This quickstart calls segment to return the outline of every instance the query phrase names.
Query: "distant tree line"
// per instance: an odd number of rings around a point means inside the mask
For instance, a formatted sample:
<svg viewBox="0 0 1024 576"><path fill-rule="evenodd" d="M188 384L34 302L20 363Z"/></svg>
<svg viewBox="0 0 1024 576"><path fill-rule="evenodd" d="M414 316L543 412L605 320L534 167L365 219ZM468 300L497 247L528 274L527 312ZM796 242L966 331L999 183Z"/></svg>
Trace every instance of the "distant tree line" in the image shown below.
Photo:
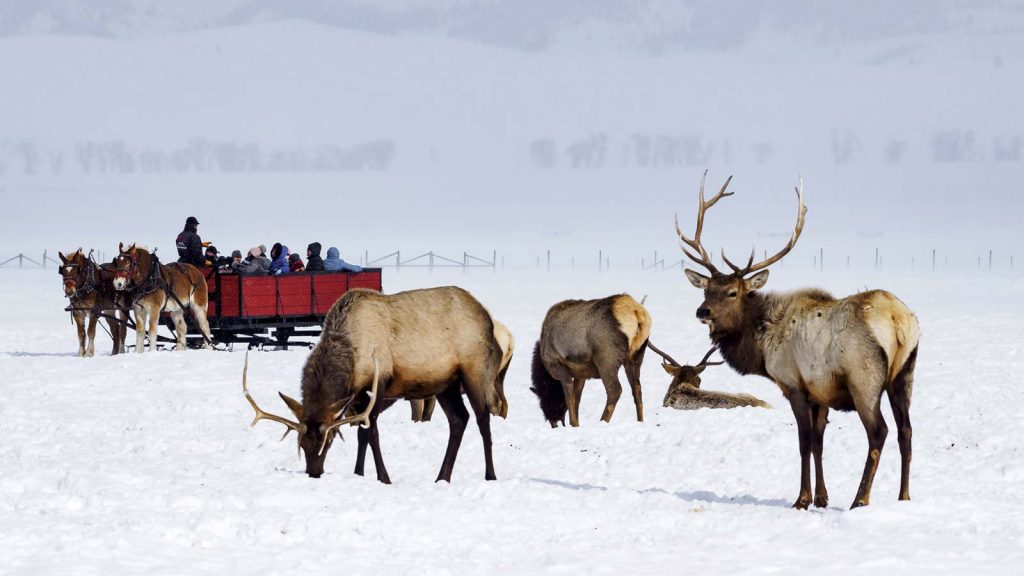
<svg viewBox="0 0 1024 576"><path fill-rule="evenodd" d="M251 143L194 138L184 146L168 150L157 150L132 146L123 140L86 141L76 144L71 152L63 150L49 150L28 141L0 142L0 173L20 173L29 175L43 173L58 174L74 169L85 174L248 172L297 172L332 171L388 170L394 160L396 149L394 141L382 139L349 146L331 145L306 146L293 148L270 148Z"/></svg>

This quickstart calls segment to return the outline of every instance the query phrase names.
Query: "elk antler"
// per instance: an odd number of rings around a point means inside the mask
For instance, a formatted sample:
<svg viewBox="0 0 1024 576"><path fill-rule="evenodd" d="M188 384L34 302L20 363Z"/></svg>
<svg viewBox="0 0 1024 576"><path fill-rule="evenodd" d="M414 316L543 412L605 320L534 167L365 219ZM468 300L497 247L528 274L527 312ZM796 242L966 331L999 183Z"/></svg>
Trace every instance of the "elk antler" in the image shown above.
<svg viewBox="0 0 1024 576"><path fill-rule="evenodd" d="M374 371L374 375L370 392L369 391L370 399L368 405L364 410L355 416L345 417L337 419L330 423L322 425L320 429L323 437L318 454L322 454L330 437L332 432L336 431L339 427L345 424L360 421L360 425L365 427L370 425L369 416L376 402L378 394L379 372L379 366L376 351L373 353ZM353 396L341 411L339 415L344 413L348 406L356 396Z"/></svg>
<svg viewBox="0 0 1024 576"><path fill-rule="evenodd" d="M259 420L268 420L280 423L288 427L280 440L283 441L290 431L295 430L297 433L299 446L296 448L301 450L301 439L306 431L306 425L264 411L259 407L249 392L247 386L248 351L247 350L243 372L243 394L257 414L251 424L253 427Z"/></svg>
<svg viewBox="0 0 1024 576"><path fill-rule="evenodd" d="M662 351L658 348L652 343L648 339L647 346L656 353L664 358L666 362L675 367L680 367L681 365L669 355Z"/></svg>
<svg viewBox="0 0 1024 576"><path fill-rule="evenodd" d="M705 355L702 359L695 367L698 374L700 373L708 366L720 365L724 363L724 361L708 362L709 358L719 349L715 346L710 349Z"/></svg>
<svg viewBox="0 0 1024 576"><path fill-rule="evenodd" d="M699 198L700 203L698 212L696 229L693 239L687 238L680 228L678 221L678 215L676 215L675 222L676 231L680 238L681 243L696 251L700 256L696 256L683 246L681 248L686 256L696 263L704 267L714 274L721 274L711 262L711 258L707 252L701 244L701 237L705 213L721 199L735 194L726 190L731 181L732 175L727 179L718 193L709 201L705 200L704 189L707 173L706 169L701 180Z"/></svg>
<svg viewBox="0 0 1024 576"><path fill-rule="evenodd" d="M803 180L801 176L795 190L798 198L797 215L796 225L788 243L783 249L774 255L756 264L753 262L754 254L753 249L747 264L742 268L736 266L726 258L723 251L722 255L723 259L733 270L738 276L744 276L750 273L762 270L768 267L778 261L791 251L801 234L805 223L805 217L807 209L803 201Z"/></svg>

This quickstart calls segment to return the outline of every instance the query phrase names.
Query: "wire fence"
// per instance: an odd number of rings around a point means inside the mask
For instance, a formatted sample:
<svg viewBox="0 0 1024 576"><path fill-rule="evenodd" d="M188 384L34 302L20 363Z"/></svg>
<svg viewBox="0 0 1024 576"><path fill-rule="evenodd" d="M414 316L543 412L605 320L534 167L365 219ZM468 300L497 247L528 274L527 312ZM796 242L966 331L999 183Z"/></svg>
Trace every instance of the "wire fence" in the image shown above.
<svg viewBox="0 0 1024 576"><path fill-rule="evenodd" d="M439 270L482 270L495 272L510 269L530 269L548 272L555 270L589 270L601 272L616 270L634 270L643 272L678 271L691 264L674 253L669 257L655 249L647 255L631 256L616 255L615 259L602 249L582 255L545 250L541 252L518 252L507 257L496 250L486 253L464 251L461 255L444 254L431 250L425 252L415 251L408 256L397 250L375 257L367 250L360 259L361 266L434 271ZM918 254L890 254L877 247L871 252L831 254L822 247L811 254L811 259L795 258L791 255L778 263L779 268L810 269L819 271L858 270L939 270L1015 271L1015 255L1004 251L988 250L976 255L944 254L937 249ZM43 269L60 266L62 262L52 256L55 252L44 250L36 253L19 253L0 261L0 269ZM96 259L101 262L108 261L107 253L97 250ZM713 256L712 263L724 264ZM762 257L768 258L765 250Z"/></svg>

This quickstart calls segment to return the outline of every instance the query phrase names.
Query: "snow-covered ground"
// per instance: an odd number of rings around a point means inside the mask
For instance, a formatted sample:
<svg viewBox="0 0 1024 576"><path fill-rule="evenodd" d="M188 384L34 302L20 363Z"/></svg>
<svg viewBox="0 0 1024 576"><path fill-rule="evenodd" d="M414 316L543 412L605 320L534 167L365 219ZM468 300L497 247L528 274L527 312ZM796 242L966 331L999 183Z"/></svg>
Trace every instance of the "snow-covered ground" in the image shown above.
<svg viewBox="0 0 1024 576"><path fill-rule="evenodd" d="M917 312L923 328L912 415L915 429L911 503L897 502L899 458L893 433L886 444L869 507L849 512L867 450L865 436L855 414L833 413L826 438L825 467L832 501L828 510L790 510L799 482L797 441L791 412L773 384L718 368L706 372L704 387L753 393L777 408L684 412L659 407L668 378L650 357L643 371L647 422L635 423L630 399L624 394L611 425L598 422L604 394L598 381L587 385L580 429L548 428L529 390L529 353L547 307L565 297L593 297L621 291L644 296L655 321L652 339L680 360L696 361L708 348L705 332L692 316L701 296L675 271L643 274L435 273L385 270L385 291L454 283L470 289L514 334L519 345L506 382L510 418L493 422L497 482L485 482L479 435L470 425L450 485L433 483L448 435L444 418L413 425L403 404L381 416L381 441L393 486L353 476L354 434L331 450L322 479L308 479L291 441L277 443L281 430L269 422L250 429L251 411L239 392L243 353L197 351L109 357L104 334L94 359L75 358L76 340L54 271L0 271L0 573L313 573L390 574L548 573L555 574L683 573L693 568L732 573L1012 573L1024 562L1024 419L1020 418L1024 280L1018 275L941 275L817 274L776 269L768 286L780 289L814 283L842 294L869 287L889 288ZM263 406L284 411L275 391L296 395L306 350L251 354L250 387Z"/></svg>

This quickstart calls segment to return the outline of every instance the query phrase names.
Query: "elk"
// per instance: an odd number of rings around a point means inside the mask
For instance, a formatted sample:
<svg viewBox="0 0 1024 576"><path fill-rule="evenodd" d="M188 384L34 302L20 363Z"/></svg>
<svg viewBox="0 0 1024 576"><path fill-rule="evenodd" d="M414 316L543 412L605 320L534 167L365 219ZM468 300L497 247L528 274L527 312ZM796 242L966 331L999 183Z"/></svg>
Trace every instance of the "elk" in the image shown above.
<svg viewBox="0 0 1024 576"><path fill-rule="evenodd" d="M701 389L701 380L700 375L708 366L721 365L725 361L709 362L709 358L717 351L717 347L711 348L699 363L694 366L680 364L649 342L647 347L663 357L662 367L672 378L663 400L663 406L681 410L693 410L701 408L713 408L726 409L740 407L753 407L772 408L766 402L747 394L735 394Z"/></svg>
<svg viewBox="0 0 1024 576"><path fill-rule="evenodd" d="M810 481L810 456L814 456L815 472L814 506L827 507L828 499L821 461L824 435L829 409L857 412L868 436L868 453L860 484L852 508L867 505L881 453L888 431L880 410L881 393L887 393L896 424L901 458L900 500L909 500L909 479L912 430L909 411L919 337L918 321L912 311L891 293L875 289L839 299L822 290L812 288L783 293L764 293L759 290L767 283L769 267L790 252L802 233L807 209L804 204L802 177L797 187L797 218L793 233L783 250L755 264L753 251L744 267L737 266L721 253L731 272L725 274L716 268L702 244L701 235L706 211L733 192L727 192L731 176L714 197L706 201L704 193L705 174L701 181L696 228L693 238L687 237L675 222L684 255L711 273L707 276L686 268L685 273L692 285L703 290L704 300L695 312L698 319L709 328L709 335L729 366L741 374L755 374L772 380L789 401L796 420L801 461L801 485L794 508L806 509L812 501Z"/></svg>
<svg viewBox="0 0 1024 576"><path fill-rule="evenodd" d="M243 372L243 389L257 416L252 425L262 419L275 421L297 432L299 450L305 453L307 475L317 479L323 474L325 458L341 425L360 422L355 473L362 476L367 445L371 448L379 482L391 483L381 455L377 422L380 412L397 399L424 399L435 395L449 421L449 442L437 480L449 481L469 416L461 395L464 390L474 412L484 444L485 480L495 480L491 449L490 410L496 403L495 377L503 354L494 338L493 321L483 306L465 290L452 286L386 294L364 289L350 290L333 305L325 319L321 338L307 359L301 376L302 401L297 401L279 392L295 419L272 415L261 410L248 393L245 368ZM347 416L349 409L358 410L356 416Z"/></svg>
<svg viewBox="0 0 1024 576"><path fill-rule="evenodd" d="M507 327L500 322L492 319L494 326L494 337L502 352L502 358L495 384L497 399L491 411L492 415L507 418L508 404L504 394L504 380L512 357L514 353L514 339ZM425 399L410 400L412 422L425 422L431 420L436 401L434 397Z"/></svg>
<svg viewBox="0 0 1024 576"><path fill-rule="evenodd" d="M571 426L579 427L578 413L583 386L588 379L600 377L606 387L607 399L601 420L609 423L622 390L618 377L618 370L624 366L627 379L631 387L638 422L643 422L643 404L639 375L651 328L651 317L643 306L630 296L624 294L593 300L567 300L550 307L543 323L541 335L534 348L532 367L532 390L537 396L545 418L554 429L560 421L564 425L567 410Z"/></svg>

